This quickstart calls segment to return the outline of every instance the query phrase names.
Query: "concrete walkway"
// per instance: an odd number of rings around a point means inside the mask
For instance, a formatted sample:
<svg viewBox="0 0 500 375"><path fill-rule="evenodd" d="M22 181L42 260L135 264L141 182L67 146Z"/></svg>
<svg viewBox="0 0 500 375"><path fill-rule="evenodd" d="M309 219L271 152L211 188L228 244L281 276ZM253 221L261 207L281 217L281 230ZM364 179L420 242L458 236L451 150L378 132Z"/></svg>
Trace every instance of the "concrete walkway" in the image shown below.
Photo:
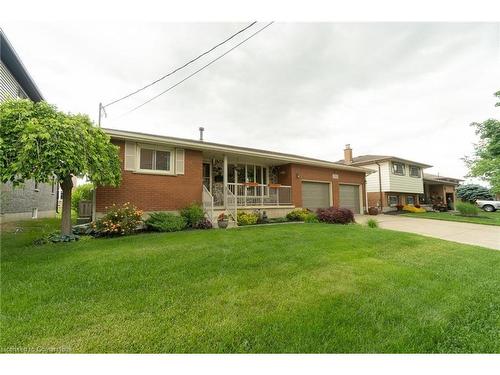
<svg viewBox="0 0 500 375"><path fill-rule="evenodd" d="M356 222L363 224L370 218L375 218L379 223L381 228L413 233L461 243L481 246L490 248L500 250L500 226L496 226L447 221L427 219L411 218L395 215L382 215L374 216L356 215Z"/></svg>

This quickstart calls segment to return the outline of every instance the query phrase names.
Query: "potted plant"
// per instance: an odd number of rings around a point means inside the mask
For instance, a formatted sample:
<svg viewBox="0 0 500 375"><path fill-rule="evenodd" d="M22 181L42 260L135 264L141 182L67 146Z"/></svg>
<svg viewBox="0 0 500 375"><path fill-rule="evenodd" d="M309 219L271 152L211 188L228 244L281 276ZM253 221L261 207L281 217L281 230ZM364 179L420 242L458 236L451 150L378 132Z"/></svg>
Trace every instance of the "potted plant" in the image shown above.
<svg viewBox="0 0 500 375"><path fill-rule="evenodd" d="M224 212L220 214L217 219L218 227L222 229L226 229L228 225L228 215Z"/></svg>

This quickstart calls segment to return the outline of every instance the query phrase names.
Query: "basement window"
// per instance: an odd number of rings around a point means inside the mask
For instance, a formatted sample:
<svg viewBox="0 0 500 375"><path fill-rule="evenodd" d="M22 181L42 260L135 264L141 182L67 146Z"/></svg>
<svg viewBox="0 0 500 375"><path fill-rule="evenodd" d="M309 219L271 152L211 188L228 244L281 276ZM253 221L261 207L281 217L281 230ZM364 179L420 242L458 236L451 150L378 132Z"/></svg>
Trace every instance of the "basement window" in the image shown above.
<svg viewBox="0 0 500 375"><path fill-rule="evenodd" d="M388 198L388 205L391 207L393 207L399 204L399 197L396 195L389 195Z"/></svg>
<svg viewBox="0 0 500 375"><path fill-rule="evenodd" d="M407 196L406 197L406 204L411 205L409 204L414 205L415 203L415 197L411 195Z"/></svg>

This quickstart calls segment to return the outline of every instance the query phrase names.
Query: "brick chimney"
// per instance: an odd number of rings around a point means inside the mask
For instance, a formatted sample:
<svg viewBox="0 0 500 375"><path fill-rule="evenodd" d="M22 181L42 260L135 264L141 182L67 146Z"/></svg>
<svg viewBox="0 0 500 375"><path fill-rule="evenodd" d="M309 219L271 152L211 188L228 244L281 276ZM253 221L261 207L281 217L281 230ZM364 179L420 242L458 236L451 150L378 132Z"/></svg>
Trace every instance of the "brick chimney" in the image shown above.
<svg viewBox="0 0 500 375"><path fill-rule="evenodd" d="M344 160L346 164L352 164L352 150L349 143L345 145L344 154Z"/></svg>

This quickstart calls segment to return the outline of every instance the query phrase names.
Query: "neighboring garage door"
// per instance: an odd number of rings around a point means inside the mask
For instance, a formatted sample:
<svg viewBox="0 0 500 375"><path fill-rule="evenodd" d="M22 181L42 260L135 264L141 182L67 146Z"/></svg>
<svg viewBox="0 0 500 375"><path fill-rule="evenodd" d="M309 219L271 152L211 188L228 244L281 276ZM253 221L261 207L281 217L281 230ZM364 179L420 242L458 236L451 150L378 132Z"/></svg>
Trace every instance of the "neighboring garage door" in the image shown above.
<svg viewBox="0 0 500 375"><path fill-rule="evenodd" d="M351 185L339 184L339 207L346 208L350 209L353 213L358 214L360 211L360 204L359 185Z"/></svg>
<svg viewBox="0 0 500 375"><path fill-rule="evenodd" d="M326 183L312 182L302 182L302 199L303 207L314 211L318 208L325 208L330 206L330 184Z"/></svg>

